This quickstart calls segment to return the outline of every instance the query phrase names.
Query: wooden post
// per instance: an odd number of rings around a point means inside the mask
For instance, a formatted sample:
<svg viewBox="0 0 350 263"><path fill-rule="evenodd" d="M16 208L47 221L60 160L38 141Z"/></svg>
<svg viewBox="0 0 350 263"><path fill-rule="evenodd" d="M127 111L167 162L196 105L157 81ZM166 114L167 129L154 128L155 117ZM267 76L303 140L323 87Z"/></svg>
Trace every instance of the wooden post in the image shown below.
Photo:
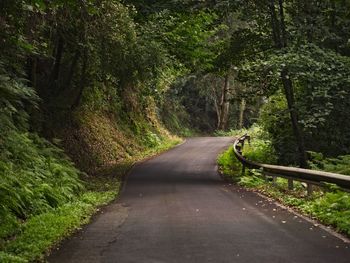
<svg viewBox="0 0 350 263"><path fill-rule="evenodd" d="M277 181L277 177L276 176L272 176L272 184L275 186L278 184L276 183Z"/></svg>
<svg viewBox="0 0 350 263"><path fill-rule="evenodd" d="M262 172L265 182L268 182L268 179L267 175L264 170Z"/></svg>
<svg viewBox="0 0 350 263"><path fill-rule="evenodd" d="M310 196L311 196L313 192L313 188L312 184L308 183L307 186L307 195Z"/></svg>
<svg viewBox="0 0 350 263"><path fill-rule="evenodd" d="M245 166L246 165L242 164L242 176L246 175L245 174Z"/></svg>

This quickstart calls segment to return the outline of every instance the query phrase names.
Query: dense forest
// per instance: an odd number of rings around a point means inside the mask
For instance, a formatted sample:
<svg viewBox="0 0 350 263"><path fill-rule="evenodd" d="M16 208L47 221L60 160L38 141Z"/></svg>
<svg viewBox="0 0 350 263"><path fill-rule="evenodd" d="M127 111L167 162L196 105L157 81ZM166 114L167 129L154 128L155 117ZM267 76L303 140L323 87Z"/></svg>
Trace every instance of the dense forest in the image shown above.
<svg viewBox="0 0 350 263"><path fill-rule="evenodd" d="M64 213L67 205L79 202L74 222L67 223L70 230L97 206L116 197L115 183L134 161L179 142L179 137L206 134L225 134L229 131L259 125L271 142L279 164L308 167L311 152L330 158L346 155L350 150L350 0L223 0L203 1L181 0L158 1L116 0L1 0L0 6L0 258L12 262L37 259L50 246L72 230L56 233L29 253L25 239L32 238L31 226L26 223L48 213ZM10 243L18 233L26 233L26 229L31 233L14 243Z"/></svg>

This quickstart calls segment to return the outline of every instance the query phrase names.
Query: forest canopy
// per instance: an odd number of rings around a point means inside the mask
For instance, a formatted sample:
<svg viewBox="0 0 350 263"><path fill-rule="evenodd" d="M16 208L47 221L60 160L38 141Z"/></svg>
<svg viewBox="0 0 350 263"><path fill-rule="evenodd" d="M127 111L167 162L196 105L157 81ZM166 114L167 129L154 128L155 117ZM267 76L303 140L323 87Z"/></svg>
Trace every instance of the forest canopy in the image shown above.
<svg viewBox="0 0 350 263"><path fill-rule="evenodd" d="M286 1L282 0L246 1L68 1L54 1L34 0L30 1L1 1L1 54L2 76L19 85L27 85L26 93L32 94L22 114L31 113L30 128L48 138L52 136L47 124L55 116L72 112L83 106L111 109L119 116L130 110L123 102L133 93L141 103L137 107L145 108L153 100L164 123L170 129L179 132L185 127L207 133L217 130L238 129L259 122L270 135L282 162L291 161L306 167L306 151L318 151L331 156L348 153L350 147L349 126L344 120L348 114L349 92L349 1L344 0L314 1ZM21 95L3 83L3 100L10 101ZM100 101L100 105L95 105L98 89L107 95L111 101ZM18 120L22 113L16 110L11 115L15 125L23 125Z"/></svg>

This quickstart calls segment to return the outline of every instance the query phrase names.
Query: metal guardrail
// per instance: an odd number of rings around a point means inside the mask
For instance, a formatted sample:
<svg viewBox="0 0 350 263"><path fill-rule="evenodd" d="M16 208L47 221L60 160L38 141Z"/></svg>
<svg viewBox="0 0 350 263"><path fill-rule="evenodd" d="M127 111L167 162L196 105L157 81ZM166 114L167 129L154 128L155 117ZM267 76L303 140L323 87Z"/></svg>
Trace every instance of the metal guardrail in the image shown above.
<svg viewBox="0 0 350 263"><path fill-rule="evenodd" d="M235 140L233 148L236 158L242 163L243 167L243 172L246 166L251 169L258 169L262 170L263 174L268 176L277 177L282 177L288 179L288 185L289 189L293 189L293 180L304 182L308 183L308 193L311 193L312 189L311 185L325 185L325 183L329 183L334 184L345 190L350 191L350 176L333 173L300 168L281 166L275 165L263 164L255 162L248 160L243 156L242 151L246 140L250 141L250 135L245 135Z"/></svg>

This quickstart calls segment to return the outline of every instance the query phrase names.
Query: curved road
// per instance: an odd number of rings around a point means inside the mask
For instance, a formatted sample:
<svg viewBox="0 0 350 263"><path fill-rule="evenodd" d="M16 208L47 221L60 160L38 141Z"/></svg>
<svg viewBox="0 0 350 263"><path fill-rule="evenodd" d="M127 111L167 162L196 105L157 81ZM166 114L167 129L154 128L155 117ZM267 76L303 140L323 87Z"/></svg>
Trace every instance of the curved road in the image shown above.
<svg viewBox="0 0 350 263"><path fill-rule="evenodd" d="M176 262L180 263L193 262L255 262L262 263L287 262L327 263L331 262L350 263L350 249L348 244L309 222L277 206L271 202L255 194L223 182L217 173L216 156L233 141L228 138L189 138L184 144L161 155L136 166L130 173L120 199L107 207L85 228L70 239L63 242L62 246L48 258L48 262L95 262L140 263Z"/></svg>

